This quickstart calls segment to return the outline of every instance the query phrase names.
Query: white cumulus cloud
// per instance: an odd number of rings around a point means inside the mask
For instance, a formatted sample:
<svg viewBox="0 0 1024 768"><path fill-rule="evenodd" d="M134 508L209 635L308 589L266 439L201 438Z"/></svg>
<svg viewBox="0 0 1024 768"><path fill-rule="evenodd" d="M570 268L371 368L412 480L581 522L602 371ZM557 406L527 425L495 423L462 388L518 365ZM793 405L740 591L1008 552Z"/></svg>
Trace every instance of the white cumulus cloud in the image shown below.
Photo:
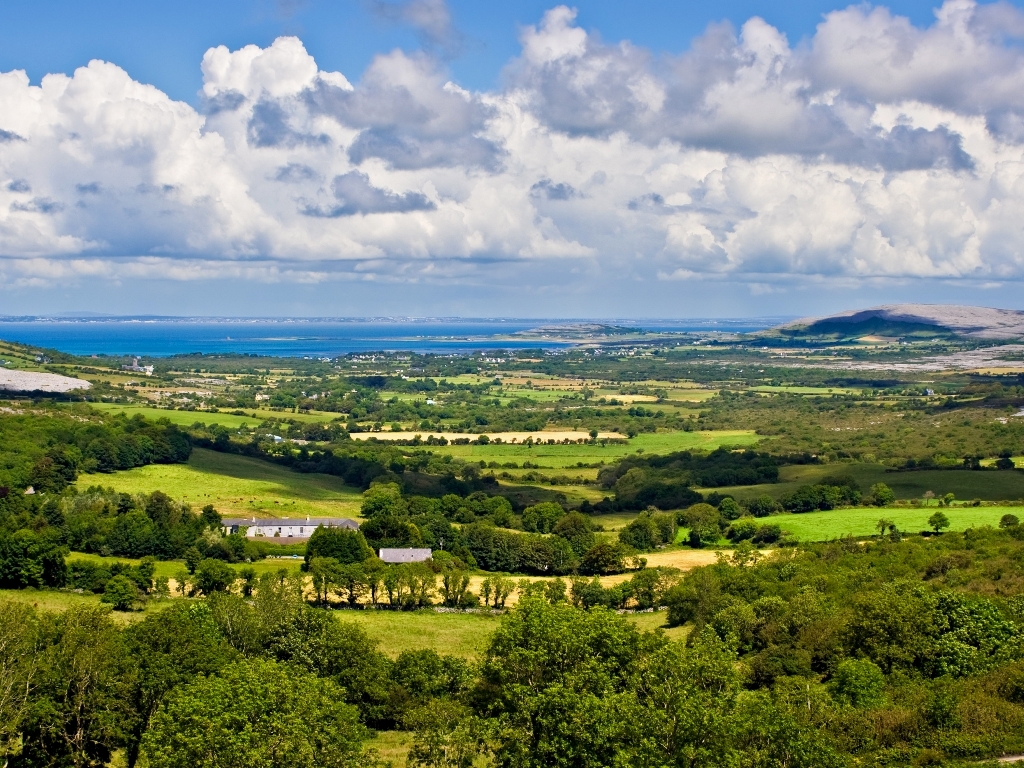
<svg viewBox="0 0 1024 768"><path fill-rule="evenodd" d="M607 42L578 26L574 10L560 5L521 30L522 54L508 64L502 89L473 93L448 80L442 61L430 53L382 52L359 77L321 70L297 37L282 37L267 47L211 48L201 62L204 81L198 108L176 101L109 62L93 61L70 76L50 75L34 86L21 70L0 74L0 279L12 285L53 284L89 277L317 282L334 278L444 281L545 268L562 277L566 268L643 279L728 279L766 286L778 281L913 278L1017 280L1024 276L1024 14L1010 5L948 0L923 29L887 10L858 5L826 15L812 38L797 47L761 18L751 18L739 29L715 24L678 55L659 56L627 42ZM443 2L383 4L382 8L418 23L435 42L454 34Z"/></svg>

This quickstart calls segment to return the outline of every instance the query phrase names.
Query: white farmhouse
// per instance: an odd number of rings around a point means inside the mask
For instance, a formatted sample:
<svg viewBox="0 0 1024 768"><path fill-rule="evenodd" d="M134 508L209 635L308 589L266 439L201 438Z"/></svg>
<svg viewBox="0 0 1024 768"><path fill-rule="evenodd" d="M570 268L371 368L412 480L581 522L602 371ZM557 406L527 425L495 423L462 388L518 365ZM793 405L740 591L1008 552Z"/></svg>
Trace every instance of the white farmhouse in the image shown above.
<svg viewBox="0 0 1024 768"><path fill-rule="evenodd" d="M285 538L308 539L318 527L338 527L353 530L358 530L358 522L348 518L310 517L294 519L290 518L269 518L261 519L253 518L228 518L221 521L228 533L236 533L245 528L246 538Z"/></svg>

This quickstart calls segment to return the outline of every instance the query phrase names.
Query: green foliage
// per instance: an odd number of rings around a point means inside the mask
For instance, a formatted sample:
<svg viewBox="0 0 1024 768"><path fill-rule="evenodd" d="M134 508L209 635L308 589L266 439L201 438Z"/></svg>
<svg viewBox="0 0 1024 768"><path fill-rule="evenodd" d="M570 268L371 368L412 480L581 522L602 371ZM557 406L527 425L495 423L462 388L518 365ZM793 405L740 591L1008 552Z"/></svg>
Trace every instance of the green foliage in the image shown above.
<svg viewBox="0 0 1024 768"><path fill-rule="evenodd" d="M332 558L339 563L352 563L361 562L374 555L361 532L339 527L328 527L318 526L311 536L307 544L304 562L304 567L308 568L310 561L314 558L321 557Z"/></svg>
<svg viewBox="0 0 1024 768"><path fill-rule="evenodd" d="M875 505L880 506L887 506L895 502L895 493L884 483L879 482L871 486L870 495Z"/></svg>
<svg viewBox="0 0 1024 768"><path fill-rule="evenodd" d="M101 600L103 603L110 604L115 611L131 611L139 599L139 592L135 584L124 575L118 575L113 577L106 583Z"/></svg>
<svg viewBox="0 0 1024 768"><path fill-rule="evenodd" d="M525 508L522 514L522 523L523 529L529 532L550 533L565 514L565 509L560 505L550 501Z"/></svg>
<svg viewBox="0 0 1024 768"><path fill-rule="evenodd" d="M928 520L928 525L937 533L950 526L950 521L947 515L941 511L937 511L930 516Z"/></svg>
<svg viewBox="0 0 1024 768"><path fill-rule="evenodd" d="M67 580L67 570L64 559L68 551L54 531L43 530L40 534L23 528L10 534L0 531L0 587L6 588L41 587L63 587Z"/></svg>
<svg viewBox="0 0 1024 768"><path fill-rule="evenodd" d="M552 531L554 535L566 541L576 556L581 557L594 546L596 540L591 519L578 512L570 512L559 519Z"/></svg>
<svg viewBox="0 0 1024 768"><path fill-rule="evenodd" d="M644 512L624 527L619 533L619 539L622 544L642 552L651 551L663 545L674 543L677 530L675 514ZM715 516L719 515L716 510Z"/></svg>
<svg viewBox="0 0 1024 768"><path fill-rule="evenodd" d="M361 510L361 515L366 518L371 518L377 516L397 516L407 514L408 506L398 485L394 483L377 483L364 492Z"/></svg>
<svg viewBox="0 0 1024 768"><path fill-rule="evenodd" d="M881 669L874 663L867 659L848 658L839 663L833 676L830 685L837 699L844 701L857 708L872 708L881 706L884 702L885 677Z"/></svg>
<svg viewBox="0 0 1024 768"><path fill-rule="evenodd" d="M143 750L153 768L236 767L256 768L269 765L286 765L298 768L345 768L366 765L361 746L369 734L359 722L356 708L342 702L343 692L334 682L262 659L227 665L215 676L203 677L173 690L152 718L151 728L143 739Z"/></svg>
<svg viewBox="0 0 1024 768"><path fill-rule="evenodd" d="M193 584L195 592L205 595L228 590L237 578L237 574L230 566L219 560L208 558L200 562L195 572L195 578Z"/></svg>
<svg viewBox="0 0 1024 768"><path fill-rule="evenodd" d="M708 503L698 503L681 512L679 516L681 523L689 529L689 545L696 548L704 546L715 544L721 536L724 521L719 511Z"/></svg>

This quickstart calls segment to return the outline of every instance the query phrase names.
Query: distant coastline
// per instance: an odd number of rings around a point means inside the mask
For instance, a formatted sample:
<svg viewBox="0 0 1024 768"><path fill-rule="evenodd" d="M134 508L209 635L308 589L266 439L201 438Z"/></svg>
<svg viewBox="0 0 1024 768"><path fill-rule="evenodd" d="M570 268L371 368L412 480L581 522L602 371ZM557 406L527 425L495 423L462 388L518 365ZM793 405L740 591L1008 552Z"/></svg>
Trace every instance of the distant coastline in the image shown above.
<svg viewBox="0 0 1024 768"><path fill-rule="evenodd" d="M0 339L48 348L76 355L134 355L160 358L180 354L239 354L284 357L333 357L344 354L388 351L451 354L480 350L568 348L579 342L576 338L552 338L548 333L530 334L534 329L549 331L551 327L593 324L592 320L437 318L262 318L123 316L95 317L20 316L0 318ZM631 320L606 320L601 323L658 334L697 332L743 333L771 327L779 322L778 318L751 319Z"/></svg>

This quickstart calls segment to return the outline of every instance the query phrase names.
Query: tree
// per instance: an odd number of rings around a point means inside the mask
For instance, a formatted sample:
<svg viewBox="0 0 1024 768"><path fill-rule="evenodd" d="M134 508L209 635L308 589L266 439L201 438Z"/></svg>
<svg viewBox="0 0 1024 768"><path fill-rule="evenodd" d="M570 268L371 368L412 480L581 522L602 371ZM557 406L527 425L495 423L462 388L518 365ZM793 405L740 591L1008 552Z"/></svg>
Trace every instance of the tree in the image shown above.
<svg viewBox="0 0 1024 768"><path fill-rule="evenodd" d="M0 605L0 613L5 618L0 623L0 758L5 762L18 747L18 735L25 715L33 703L32 693L39 673L39 649L40 631L38 615L32 607L17 602L5 602Z"/></svg>
<svg viewBox="0 0 1024 768"><path fill-rule="evenodd" d="M550 533L560 520L566 513L562 506L553 502L544 502L539 504L528 507L523 511L522 518L523 529L529 532Z"/></svg>
<svg viewBox="0 0 1024 768"><path fill-rule="evenodd" d="M303 568L308 571L310 561L316 557L323 557L332 558L341 563L346 564L365 560L374 554L367 543L362 533L344 528L318 526L311 536L307 544Z"/></svg>
<svg viewBox="0 0 1024 768"><path fill-rule="evenodd" d="M360 515L365 518L370 518L380 515L395 515L400 516L408 513L408 505L402 496L400 487L395 483L377 483L364 492Z"/></svg>
<svg viewBox="0 0 1024 768"><path fill-rule="evenodd" d="M895 493L884 483L879 482L871 486L870 493L875 505L881 507L887 506L895 502Z"/></svg>
<svg viewBox="0 0 1024 768"><path fill-rule="evenodd" d="M106 604L110 604L115 611L130 611L139 600L139 592L135 584L126 575L115 575L107 583L100 601Z"/></svg>
<svg viewBox="0 0 1024 768"><path fill-rule="evenodd" d="M774 513L778 508L777 502L770 496L765 494L751 501L748 508L751 515L755 517L766 517Z"/></svg>
<svg viewBox="0 0 1024 768"><path fill-rule="evenodd" d="M204 595L209 595L215 592L228 590L236 578L236 573L229 565L219 560L208 558L200 562L195 572L194 589Z"/></svg>
<svg viewBox="0 0 1024 768"><path fill-rule="evenodd" d="M464 705L450 700L440 699L410 711L403 719L405 726L415 732L415 739L408 757L409 765L427 768L472 768L477 757L485 752L485 727Z"/></svg>
<svg viewBox="0 0 1024 768"><path fill-rule="evenodd" d="M126 662L118 624L102 608L70 608L63 613L49 616L43 624L36 653L38 665L32 704L23 721L21 730L22 744L20 764L27 766L65 766L76 768L97 768L109 764L113 751L124 739L124 728L130 717L120 681Z"/></svg>
<svg viewBox="0 0 1024 768"><path fill-rule="evenodd" d="M878 531L880 536L883 536L886 532L895 529L895 523L891 520L886 518L882 518L877 521L875 527Z"/></svg>
<svg viewBox="0 0 1024 768"><path fill-rule="evenodd" d="M884 695L885 679L882 670L873 662L867 659L844 659L838 666L831 682L831 687L835 696L856 708L871 708L884 704Z"/></svg>
<svg viewBox="0 0 1024 768"><path fill-rule="evenodd" d="M131 707L132 715L126 737L126 759L129 768L133 768L138 761L142 741L154 712L169 691L201 674L212 674L237 656L219 632L208 603L179 603L133 624L124 633L126 655L132 662L127 681L126 701Z"/></svg>
<svg viewBox="0 0 1024 768"><path fill-rule="evenodd" d="M1020 523L1019 518L1015 515L1009 513L1003 515L1000 519L999 524L999 528L1003 529L1010 528L1016 528Z"/></svg>
<svg viewBox="0 0 1024 768"><path fill-rule="evenodd" d="M342 702L344 693L334 682L266 660L253 660L229 665L216 676L203 677L173 690L153 717L152 724L143 741L143 749L152 768L257 768L288 765L292 768L353 768L369 764L361 746L370 734L359 722L357 708Z"/></svg>
<svg viewBox="0 0 1024 768"><path fill-rule="evenodd" d="M183 557L188 573L194 575L199 564L203 559L201 554L196 547L190 547L185 552Z"/></svg>
<svg viewBox="0 0 1024 768"><path fill-rule="evenodd" d="M339 565L336 559L328 557L314 557L309 561L308 570L316 595L317 602L326 607L329 594L338 582L338 571Z"/></svg>
<svg viewBox="0 0 1024 768"><path fill-rule="evenodd" d="M722 534L720 524L721 517L719 511L709 504L700 503L691 506L682 513L683 522L689 529L689 545L696 548L716 543Z"/></svg>
<svg viewBox="0 0 1024 768"><path fill-rule="evenodd" d="M552 529L553 534L567 541L577 557L581 557L595 544L595 537L591 520L580 512L570 512L559 519Z"/></svg>
<svg viewBox="0 0 1024 768"><path fill-rule="evenodd" d="M937 533L941 532L941 530L950 527L950 521L947 515L941 511L937 511L930 516L928 520L928 525Z"/></svg>
<svg viewBox="0 0 1024 768"><path fill-rule="evenodd" d="M718 508L722 516L727 520L735 520L742 516L743 510L741 506L731 497L725 497L720 501Z"/></svg>

